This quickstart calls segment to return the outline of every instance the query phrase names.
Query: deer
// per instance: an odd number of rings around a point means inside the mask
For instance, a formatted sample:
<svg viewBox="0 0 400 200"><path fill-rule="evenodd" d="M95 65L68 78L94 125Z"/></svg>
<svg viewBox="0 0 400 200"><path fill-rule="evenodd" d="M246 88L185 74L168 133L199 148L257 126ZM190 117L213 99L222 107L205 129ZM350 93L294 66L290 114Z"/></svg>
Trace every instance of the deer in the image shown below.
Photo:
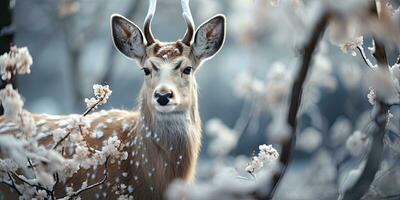
<svg viewBox="0 0 400 200"><path fill-rule="evenodd" d="M115 134L124 143L124 151L128 152L128 159L109 164L108 169L109 173L106 182L99 187L95 187L80 194L83 199L115 199L119 196L114 193L113 185L122 183L128 187L127 192L135 199L164 199L167 188L176 179L181 179L187 183L194 181L195 169L201 146L202 133L198 102L197 85L195 75L204 61L208 60L218 53L224 44L226 32L226 20L224 15L218 14L202 23L196 30L189 5L189 0L182 0L181 4L187 29L182 39L171 42L162 42L156 39L151 30L152 19L155 13L157 0L150 0L147 14L144 23L143 31L133 22L119 14L113 14L110 19L112 40L116 49L129 59L134 60L144 73L144 80L138 96L138 105L133 111L113 109L107 111L93 112L85 117L91 121L89 128L91 132L100 125L107 124L107 126L101 126L101 130L105 135L100 138L85 137L88 146L95 149L100 147L103 139ZM101 179L105 167L86 169L80 169L71 179L56 185L54 194L64 194L66 185L77 190L86 179L91 184ZM43 114L33 114L33 118L36 122L40 121L44 122L50 131L60 127L59 120L68 120L76 115L54 116ZM46 145L50 143L51 139L43 139L42 144ZM4 118L0 116L0 124L5 122Z"/></svg>

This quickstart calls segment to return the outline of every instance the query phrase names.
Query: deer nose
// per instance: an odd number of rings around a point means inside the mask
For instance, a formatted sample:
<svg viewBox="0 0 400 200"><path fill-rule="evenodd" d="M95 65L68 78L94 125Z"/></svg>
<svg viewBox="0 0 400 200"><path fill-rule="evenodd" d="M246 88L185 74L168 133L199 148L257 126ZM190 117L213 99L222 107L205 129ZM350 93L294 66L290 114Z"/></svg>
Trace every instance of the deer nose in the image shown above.
<svg viewBox="0 0 400 200"><path fill-rule="evenodd" d="M163 106L167 105L170 99L173 98L173 94L172 91L170 91L166 93L162 93L156 92L154 93L154 97L155 97L157 102L162 106Z"/></svg>

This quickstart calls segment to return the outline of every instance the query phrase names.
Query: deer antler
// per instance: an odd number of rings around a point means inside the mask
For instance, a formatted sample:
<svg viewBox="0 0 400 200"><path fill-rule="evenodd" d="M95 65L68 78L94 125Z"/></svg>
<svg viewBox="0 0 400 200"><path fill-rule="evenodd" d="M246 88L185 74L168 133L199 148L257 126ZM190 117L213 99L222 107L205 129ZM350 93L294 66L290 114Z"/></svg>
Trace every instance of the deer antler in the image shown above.
<svg viewBox="0 0 400 200"><path fill-rule="evenodd" d="M154 37L151 30L151 25L152 19L154 15L156 7L157 1L158 0L149 0L149 7L147 15L145 19L144 26L144 34L147 41L147 45L150 45L154 43L155 42Z"/></svg>
<svg viewBox="0 0 400 200"><path fill-rule="evenodd" d="M182 42L189 46L191 41L193 37L194 31L194 24L189 5L189 0L181 0L181 4L183 12L183 16L187 25L187 30L182 40Z"/></svg>

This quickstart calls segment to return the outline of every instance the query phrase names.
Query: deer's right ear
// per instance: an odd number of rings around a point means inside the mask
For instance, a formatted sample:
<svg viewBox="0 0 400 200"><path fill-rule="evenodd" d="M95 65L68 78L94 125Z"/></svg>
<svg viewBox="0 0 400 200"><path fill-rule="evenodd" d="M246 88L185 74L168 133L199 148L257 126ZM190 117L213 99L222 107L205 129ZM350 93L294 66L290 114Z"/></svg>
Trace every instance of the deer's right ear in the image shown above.
<svg viewBox="0 0 400 200"><path fill-rule="evenodd" d="M118 50L128 57L141 60L140 59L144 57L146 53L145 48L144 40L142 31L133 23L124 17L114 13L111 17L111 27L112 37L114 44Z"/></svg>

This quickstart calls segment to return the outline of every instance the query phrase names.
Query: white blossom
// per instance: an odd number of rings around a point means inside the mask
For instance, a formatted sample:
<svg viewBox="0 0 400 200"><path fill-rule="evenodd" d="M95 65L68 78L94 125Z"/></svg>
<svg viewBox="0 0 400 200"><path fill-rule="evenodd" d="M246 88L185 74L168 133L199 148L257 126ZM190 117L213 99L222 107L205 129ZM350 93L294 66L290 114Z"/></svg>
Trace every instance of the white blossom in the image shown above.
<svg viewBox="0 0 400 200"><path fill-rule="evenodd" d="M11 84L7 84L5 88L0 90L0 102L4 109L4 116L8 119L12 121L16 122L18 117L18 114L22 112L22 108L24 104L17 90L14 90Z"/></svg>
<svg viewBox="0 0 400 200"><path fill-rule="evenodd" d="M95 107L93 108L96 109L97 107L97 106L105 104L109 98L112 92L109 88L109 86L107 85L101 86L103 85L94 84L93 87L95 97L93 97L89 99L86 98L85 101L87 108Z"/></svg>
<svg viewBox="0 0 400 200"><path fill-rule="evenodd" d="M26 136L31 137L36 135L36 125L34 120L30 112L24 110L18 114L17 123L19 126L20 131L25 134Z"/></svg>
<svg viewBox="0 0 400 200"><path fill-rule="evenodd" d="M367 95L368 101L371 105L375 105L376 101L376 95L374 89L371 87L369 87L369 93Z"/></svg>
<svg viewBox="0 0 400 200"><path fill-rule="evenodd" d="M10 79L18 73L19 74L29 74L30 72L30 67L33 63L32 58L27 48L26 47L18 48L16 46L12 46L9 53L4 53L4 54L0 56L0 68L1 78L5 81L10 81Z"/></svg>
<svg viewBox="0 0 400 200"><path fill-rule="evenodd" d="M36 174L37 178L37 182L39 183L48 189L51 189L53 186L55 182L54 177L53 179L53 174L49 173L48 173L44 170L35 170L38 172Z"/></svg>
<svg viewBox="0 0 400 200"><path fill-rule="evenodd" d="M263 167L265 162L270 161L272 161L278 159L279 155L279 154L276 149L273 148L272 145L268 145L264 144L259 146L259 151L258 155L253 157L250 163L249 162L245 169L245 170L250 173L253 174L259 170Z"/></svg>
<svg viewBox="0 0 400 200"><path fill-rule="evenodd" d="M363 36L359 36L359 37L354 38L351 40L345 43L340 44L340 49L345 53L351 53L352 56L356 56L357 55L356 51L357 47L362 46L363 42Z"/></svg>
<svg viewBox="0 0 400 200"><path fill-rule="evenodd" d="M47 193L45 190L38 189L36 192L36 194L35 199L40 200L44 200L48 198Z"/></svg>

